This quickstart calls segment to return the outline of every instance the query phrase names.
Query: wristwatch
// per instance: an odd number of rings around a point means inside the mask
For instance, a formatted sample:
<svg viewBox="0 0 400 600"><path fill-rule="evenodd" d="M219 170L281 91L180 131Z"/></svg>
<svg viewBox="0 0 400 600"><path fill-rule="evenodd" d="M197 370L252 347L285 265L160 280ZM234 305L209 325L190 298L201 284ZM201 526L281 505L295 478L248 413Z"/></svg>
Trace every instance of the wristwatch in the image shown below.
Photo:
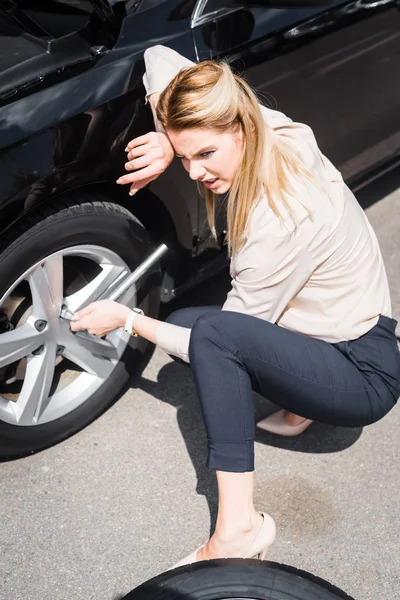
<svg viewBox="0 0 400 600"><path fill-rule="evenodd" d="M139 314L144 315L144 311L139 308L133 308L127 317L124 328L124 331L134 337L137 337L138 335L137 333L133 331L133 324L134 320Z"/></svg>

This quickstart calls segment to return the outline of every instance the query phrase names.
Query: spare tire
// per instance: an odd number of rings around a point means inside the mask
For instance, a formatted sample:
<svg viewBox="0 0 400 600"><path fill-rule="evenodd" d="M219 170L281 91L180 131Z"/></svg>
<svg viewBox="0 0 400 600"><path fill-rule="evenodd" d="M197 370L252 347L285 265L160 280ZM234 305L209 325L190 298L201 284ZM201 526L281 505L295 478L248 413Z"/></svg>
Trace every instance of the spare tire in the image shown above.
<svg viewBox="0 0 400 600"><path fill-rule="evenodd" d="M140 585L125 596L120 600L280 600L354 600L338 588L316 576L289 566L269 561L263 561L248 559L233 558L204 561L168 571Z"/></svg>

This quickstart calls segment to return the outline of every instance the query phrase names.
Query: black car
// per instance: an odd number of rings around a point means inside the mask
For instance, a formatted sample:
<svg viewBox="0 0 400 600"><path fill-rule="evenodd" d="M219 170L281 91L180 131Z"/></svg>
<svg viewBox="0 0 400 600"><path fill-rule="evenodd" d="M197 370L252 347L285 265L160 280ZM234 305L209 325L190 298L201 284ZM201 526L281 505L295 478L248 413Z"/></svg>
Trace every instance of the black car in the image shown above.
<svg viewBox="0 0 400 600"><path fill-rule="evenodd" d="M157 316L160 305L228 265L224 246L224 214L222 198L217 242L212 239L206 224L205 207L195 187L176 160L162 177L131 198L127 189L114 183L124 172L126 142L154 128L142 83L144 49L155 44L168 45L193 61L228 56L236 70L247 78L265 102L313 128L321 148L354 187L400 162L400 17L395 0L271 0L264 2L232 0L0 0L0 401L0 455L11 456L33 451L56 443L90 423L122 393L130 377L143 365L146 343L119 330L101 340L87 334L72 334L62 310L75 310L107 294L164 242L170 250L120 300L141 306L148 315Z"/></svg>

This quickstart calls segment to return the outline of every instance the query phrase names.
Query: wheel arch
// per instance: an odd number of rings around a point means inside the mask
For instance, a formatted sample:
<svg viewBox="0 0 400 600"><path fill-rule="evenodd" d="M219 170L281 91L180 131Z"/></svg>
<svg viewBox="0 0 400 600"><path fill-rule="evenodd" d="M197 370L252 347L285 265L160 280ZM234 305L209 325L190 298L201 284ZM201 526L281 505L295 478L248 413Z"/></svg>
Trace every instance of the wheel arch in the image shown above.
<svg viewBox="0 0 400 600"><path fill-rule="evenodd" d="M38 209L50 206L52 202L73 197L79 202L79 194L83 193L82 202L86 201L84 195L93 193L102 197L106 200L120 205L128 210L141 221L155 242L161 241L172 246L179 246L183 249L190 250L192 245L193 231L187 214L180 210L182 217L178 224L173 218L165 203L153 192L148 189L141 190L133 197L129 196L127 187L120 189L109 182L100 182L74 188L49 196L39 197L27 207L23 199L16 199L11 205L7 203L0 207L0 235L5 234L9 229L18 224L21 219L26 218Z"/></svg>
<svg viewBox="0 0 400 600"><path fill-rule="evenodd" d="M87 196L95 195L99 198L119 205L131 212L143 225L156 245L160 243L165 243L171 251L163 262L163 269L165 280L163 286L166 290L165 299L169 298L169 293L173 288L186 280L190 273L192 252L193 232L189 214L182 210L182 206L176 205L173 209L177 214L173 217L165 204L155 193L148 189L141 190L133 197L129 196L127 186L120 187L110 182L100 182L71 189L55 195L42 197L31 203L28 210L24 210L24 204L20 203L16 210L12 212L12 218L9 212L0 210L0 221L2 230L0 234L0 253L6 248L25 230L27 221L33 225L38 221L34 213L40 212L44 219L48 214L52 204L72 199L80 204L87 202ZM24 227L18 225L24 221Z"/></svg>

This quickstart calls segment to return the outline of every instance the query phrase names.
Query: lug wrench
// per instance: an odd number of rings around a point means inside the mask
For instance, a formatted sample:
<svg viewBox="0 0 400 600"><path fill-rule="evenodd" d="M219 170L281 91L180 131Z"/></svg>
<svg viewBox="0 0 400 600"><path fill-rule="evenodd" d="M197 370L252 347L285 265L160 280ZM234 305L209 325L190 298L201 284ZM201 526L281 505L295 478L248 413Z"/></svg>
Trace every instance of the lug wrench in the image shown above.
<svg viewBox="0 0 400 600"><path fill-rule="evenodd" d="M136 289L136 283L151 267L155 265L168 250L168 247L164 244L162 244L144 261L128 276L119 284L115 290L108 295L106 293L102 295L103 297L114 301L121 297L126 290L134 285ZM108 342L99 338L96 343L102 342L102 357L107 358L117 358L116 350L114 346ZM71 321L75 315L64 305L60 313L61 318ZM91 341L91 335L81 331L75 333L85 345L85 341ZM92 350L92 344L88 349Z"/></svg>
<svg viewBox="0 0 400 600"><path fill-rule="evenodd" d="M137 282L151 267L155 265L168 250L168 248L165 244L161 244L146 260L142 263L110 294L106 297L111 300L117 300L126 290Z"/></svg>

